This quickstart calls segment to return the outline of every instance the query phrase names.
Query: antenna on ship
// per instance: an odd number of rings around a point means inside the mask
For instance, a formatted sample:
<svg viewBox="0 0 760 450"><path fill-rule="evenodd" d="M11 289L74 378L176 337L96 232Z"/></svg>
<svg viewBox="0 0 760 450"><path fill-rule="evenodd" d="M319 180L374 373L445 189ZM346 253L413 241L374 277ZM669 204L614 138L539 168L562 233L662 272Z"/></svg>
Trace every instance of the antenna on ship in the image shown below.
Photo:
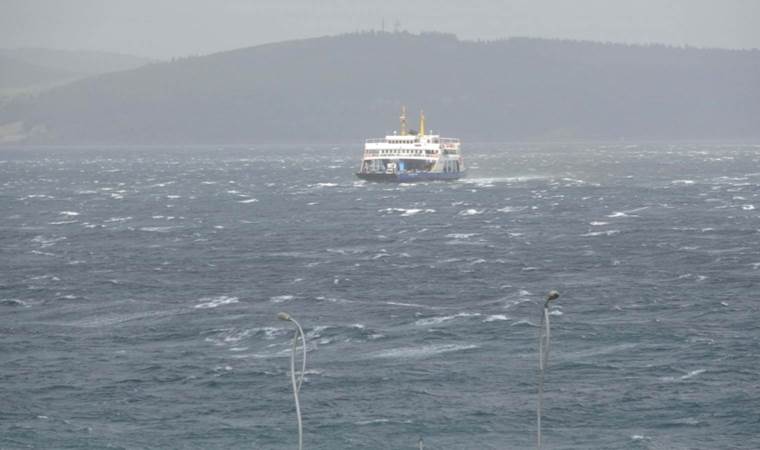
<svg viewBox="0 0 760 450"><path fill-rule="evenodd" d="M539 369L538 392L537 419L537 446L538 450L542 450L541 420L543 404L543 396L544 374L546 368L548 364L548 359L550 347L550 333L549 310L550 302L559 298L559 294L555 289L548 293L543 309L543 313L539 330L538 342L539 346Z"/></svg>
<svg viewBox="0 0 760 450"><path fill-rule="evenodd" d="M407 135L407 131L406 114L405 106L402 106L402 110L400 118L400 135L403 136Z"/></svg>
<svg viewBox="0 0 760 450"><path fill-rule="evenodd" d="M297 328L294 335L291 357L291 380L295 403L298 427L298 432L299 450L303 450L303 438L302 419L300 409L299 394L305 372L306 362L306 345L304 333L299 323L287 313L281 311L277 316L280 320L292 322ZM296 381L295 359L297 351L297 343L300 336L303 345L302 352L303 357L301 371L298 381Z"/></svg>
<svg viewBox="0 0 760 450"><path fill-rule="evenodd" d="M425 134L425 122L424 111L422 110L421 109L420 114L419 137L420 136L424 136Z"/></svg>

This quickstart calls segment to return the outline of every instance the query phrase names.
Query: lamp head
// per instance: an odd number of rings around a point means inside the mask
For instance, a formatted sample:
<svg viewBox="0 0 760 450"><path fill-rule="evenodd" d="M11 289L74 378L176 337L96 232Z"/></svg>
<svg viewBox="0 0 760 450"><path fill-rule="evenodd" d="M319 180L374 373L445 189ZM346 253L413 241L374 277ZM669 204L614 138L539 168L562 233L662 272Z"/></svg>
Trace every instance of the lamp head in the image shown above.
<svg viewBox="0 0 760 450"><path fill-rule="evenodd" d="M555 290L553 290L549 292L546 298L547 302L555 300L560 296L559 292Z"/></svg>
<svg viewBox="0 0 760 450"><path fill-rule="evenodd" d="M291 319L291 318L288 313L283 312L281 312L277 314L277 318L280 320L286 321L290 321Z"/></svg>

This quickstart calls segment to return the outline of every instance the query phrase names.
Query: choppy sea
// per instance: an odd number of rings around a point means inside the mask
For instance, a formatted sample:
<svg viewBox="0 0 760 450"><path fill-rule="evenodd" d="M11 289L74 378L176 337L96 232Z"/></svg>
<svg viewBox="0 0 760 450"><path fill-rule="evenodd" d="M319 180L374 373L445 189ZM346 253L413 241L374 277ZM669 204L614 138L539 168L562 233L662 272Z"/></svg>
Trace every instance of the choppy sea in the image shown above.
<svg viewBox="0 0 760 450"><path fill-rule="evenodd" d="M543 436L546 449L760 449L760 145L682 144L551 145L483 144L464 147L469 176L461 181L412 184L373 184L355 180L359 147L303 146L131 148L3 148L0 152L0 448L75 449L296 449L296 421L289 376L292 328L275 315L287 311L305 327L309 357L301 397L306 449L415 449L422 437L426 449L517 449L534 447L538 325L545 293L554 288L562 294L551 312L552 345L545 385Z"/></svg>

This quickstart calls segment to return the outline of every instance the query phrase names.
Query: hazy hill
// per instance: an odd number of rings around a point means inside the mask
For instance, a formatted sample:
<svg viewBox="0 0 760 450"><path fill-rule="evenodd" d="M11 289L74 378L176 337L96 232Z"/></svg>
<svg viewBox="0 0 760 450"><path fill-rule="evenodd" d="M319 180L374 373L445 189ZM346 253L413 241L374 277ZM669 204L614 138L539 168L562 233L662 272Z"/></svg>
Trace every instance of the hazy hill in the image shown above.
<svg viewBox="0 0 760 450"><path fill-rule="evenodd" d="M38 48L21 48L19 49L0 49L0 55L23 61L40 66L83 75L91 75L132 69L150 63L151 59L129 55L108 52L96 51L61 50Z"/></svg>
<svg viewBox="0 0 760 450"><path fill-rule="evenodd" d="M76 78L76 74L60 69L40 66L29 62L6 56L0 53L0 92L5 90L20 89L32 86L44 85L63 80Z"/></svg>
<svg viewBox="0 0 760 450"><path fill-rule="evenodd" d="M396 129L399 106L405 104L411 112L424 107L430 128L470 140L569 138L614 139L760 138L760 51L706 50L518 38L493 42L470 42L439 34L365 33L285 42L150 65L133 70L97 76L54 89L33 98L0 106L0 127L14 130L6 140L22 139L39 143L237 143L272 141L340 141L382 135Z"/></svg>
<svg viewBox="0 0 760 450"><path fill-rule="evenodd" d="M29 92L34 92L57 85L94 75L132 69L150 63L149 59L113 53L93 51L75 51L34 48L23 48L21 49L0 49L0 95L8 95Z"/></svg>

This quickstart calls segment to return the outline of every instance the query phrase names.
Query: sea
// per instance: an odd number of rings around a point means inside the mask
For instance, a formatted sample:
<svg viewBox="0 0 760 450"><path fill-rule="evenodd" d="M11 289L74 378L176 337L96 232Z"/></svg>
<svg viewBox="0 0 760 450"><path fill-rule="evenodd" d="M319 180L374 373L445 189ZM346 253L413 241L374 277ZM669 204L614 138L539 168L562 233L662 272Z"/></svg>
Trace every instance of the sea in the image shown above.
<svg viewBox="0 0 760 450"><path fill-rule="evenodd" d="M624 143L464 144L467 176L459 181L412 184L366 183L355 178L362 145L323 146L293 145L146 147L3 147L0 151L0 449L297 449L297 417L289 373L294 324L278 320L277 313L287 312L303 326L306 339L306 369L300 395L304 449L523 449L536 447L538 333L546 294L556 289L561 296L550 305L551 349L545 374L542 425L543 444L546 449L760 449L760 145L728 143Z"/></svg>

